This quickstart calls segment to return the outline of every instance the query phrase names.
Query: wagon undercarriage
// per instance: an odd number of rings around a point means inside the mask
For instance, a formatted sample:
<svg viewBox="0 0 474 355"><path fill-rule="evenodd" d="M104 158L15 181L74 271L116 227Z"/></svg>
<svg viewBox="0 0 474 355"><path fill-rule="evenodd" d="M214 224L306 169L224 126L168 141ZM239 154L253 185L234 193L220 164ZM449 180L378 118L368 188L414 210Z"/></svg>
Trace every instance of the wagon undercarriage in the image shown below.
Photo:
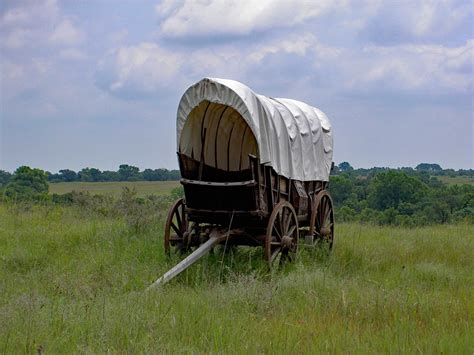
<svg viewBox="0 0 474 355"><path fill-rule="evenodd" d="M328 191L322 190L318 194L314 202L314 211L311 215L310 223L300 227L295 210L289 202L283 201L277 204L269 218L264 217L258 214L243 213L239 216L222 212L218 219L222 221L229 221L229 225L219 224L211 224L204 222L207 212L202 212L195 215L186 209L184 199L179 199L170 209L165 227L164 246L166 253L169 254L173 251L184 255L192 250L192 253L164 275L154 282L152 288L167 282L192 265L219 244L229 246L251 246L264 248L264 257L270 267L292 260L296 253L298 247L302 242L306 245L314 247L325 243L332 249L334 233L334 219L332 203ZM234 217L236 225L242 225L243 221L247 221L246 226L233 228ZM266 228L262 228L261 220L267 221Z"/></svg>

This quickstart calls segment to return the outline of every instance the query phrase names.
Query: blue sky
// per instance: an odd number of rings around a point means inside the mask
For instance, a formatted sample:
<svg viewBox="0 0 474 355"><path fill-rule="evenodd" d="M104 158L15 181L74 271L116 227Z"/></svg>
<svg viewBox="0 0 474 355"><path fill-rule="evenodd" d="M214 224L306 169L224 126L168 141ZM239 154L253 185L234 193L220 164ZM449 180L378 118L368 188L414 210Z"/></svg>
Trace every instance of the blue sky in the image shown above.
<svg viewBox="0 0 474 355"><path fill-rule="evenodd" d="M336 162L347 161L358 167L387 166L415 166L421 162L436 162L447 168L473 168L473 80L474 47L473 28L473 1L266 1L207 0L203 1L2 1L0 5L1 122L0 141L0 169L12 171L22 164L54 171L64 168L79 169L85 167L116 170L122 162L145 168L176 168L175 115L180 97L188 86L206 76L240 80L257 92L269 96L295 98L322 109L330 118L334 129Z"/></svg>

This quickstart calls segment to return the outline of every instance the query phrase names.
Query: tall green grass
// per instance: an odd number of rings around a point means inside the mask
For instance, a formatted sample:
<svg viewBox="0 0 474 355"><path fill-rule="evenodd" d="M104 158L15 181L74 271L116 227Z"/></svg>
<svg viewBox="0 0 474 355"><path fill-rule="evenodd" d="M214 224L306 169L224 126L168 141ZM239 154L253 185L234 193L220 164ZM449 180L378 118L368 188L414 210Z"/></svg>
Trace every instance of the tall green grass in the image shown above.
<svg viewBox="0 0 474 355"><path fill-rule="evenodd" d="M453 225L408 229L347 224L338 224L334 250L329 256L323 251L300 250L298 261L276 272L270 273L265 269L260 249L232 248L223 255L219 249L157 292L143 292L148 285L177 262L177 257L171 260L164 258L162 244L163 218L159 216L151 226L138 234L120 219L94 216L73 207L8 207L0 206L0 353L11 353L44 351L52 353L75 352L222 352L227 353L286 352L413 353L474 353L474 311L474 227L466 225Z"/></svg>

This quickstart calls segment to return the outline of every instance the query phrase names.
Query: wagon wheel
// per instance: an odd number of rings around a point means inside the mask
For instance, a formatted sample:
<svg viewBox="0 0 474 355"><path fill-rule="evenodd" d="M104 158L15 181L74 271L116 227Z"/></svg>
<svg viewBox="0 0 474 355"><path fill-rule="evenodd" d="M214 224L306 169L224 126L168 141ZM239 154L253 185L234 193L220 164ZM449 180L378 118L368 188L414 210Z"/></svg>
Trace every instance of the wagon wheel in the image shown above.
<svg viewBox="0 0 474 355"><path fill-rule="evenodd" d="M269 219L265 240L265 259L269 264L270 267L276 264L276 261L280 255L280 263L294 258L297 248L297 244L299 235L297 215L290 202L282 201L276 205Z"/></svg>
<svg viewBox="0 0 474 355"><path fill-rule="evenodd" d="M312 210L309 231L309 235L313 237L313 244L326 242L330 250L332 248L334 236L334 214L332 200L329 194L326 190L324 190L317 193Z"/></svg>
<svg viewBox="0 0 474 355"><path fill-rule="evenodd" d="M164 246L166 254L170 254L171 246L175 246L180 250L184 250L189 243L189 239L188 222L187 217L185 213L185 208L184 199L180 197L173 205L170 209L167 218L165 227L164 242Z"/></svg>

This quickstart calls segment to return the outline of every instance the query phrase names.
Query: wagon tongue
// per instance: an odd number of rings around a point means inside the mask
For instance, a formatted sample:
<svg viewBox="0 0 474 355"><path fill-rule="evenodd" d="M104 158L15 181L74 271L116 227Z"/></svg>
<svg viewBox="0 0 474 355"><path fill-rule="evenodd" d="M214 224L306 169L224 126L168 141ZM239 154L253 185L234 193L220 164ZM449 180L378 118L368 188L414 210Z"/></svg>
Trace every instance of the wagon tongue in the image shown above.
<svg viewBox="0 0 474 355"><path fill-rule="evenodd" d="M197 249L192 253L171 269L149 286L147 290L154 289L166 283L188 268L202 257L208 253L211 249L222 241L226 238L226 235L215 229L210 233L210 238Z"/></svg>

